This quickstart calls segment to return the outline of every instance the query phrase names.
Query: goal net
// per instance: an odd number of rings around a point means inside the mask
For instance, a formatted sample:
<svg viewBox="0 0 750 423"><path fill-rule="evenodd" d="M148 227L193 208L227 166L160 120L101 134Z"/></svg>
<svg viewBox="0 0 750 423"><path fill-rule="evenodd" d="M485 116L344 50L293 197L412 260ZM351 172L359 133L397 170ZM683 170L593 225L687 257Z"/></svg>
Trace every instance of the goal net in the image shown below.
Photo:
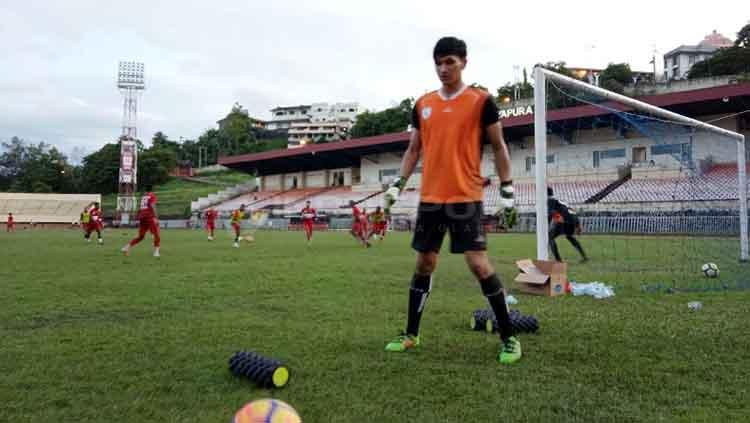
<svg viewBox="0 0 750 423"><path fill-rule="evenodd" d="M705 106L681 114L666 110L538 66L535 70L534 138L528 140L529 147L526 159L527 183L517 184L521 205L526 197L527 217L523 223L532 227L537 235L537 256L541 259L554 259L555 253L570 263L569 277L580 281L637 282L645 286L663 285L680 289L722 287L748 282L743 279L749 271L747 237L748 225L745 139L737 130L737 119ZM570 207L574 213L571 217L547 208L556 204L548 195L548 187L555 198ZM719 269L719 277L709 279L702 270L704 263L715 263ZM576 264L583 255L574 247L577 242L590 259L585 266Z"/></svg>

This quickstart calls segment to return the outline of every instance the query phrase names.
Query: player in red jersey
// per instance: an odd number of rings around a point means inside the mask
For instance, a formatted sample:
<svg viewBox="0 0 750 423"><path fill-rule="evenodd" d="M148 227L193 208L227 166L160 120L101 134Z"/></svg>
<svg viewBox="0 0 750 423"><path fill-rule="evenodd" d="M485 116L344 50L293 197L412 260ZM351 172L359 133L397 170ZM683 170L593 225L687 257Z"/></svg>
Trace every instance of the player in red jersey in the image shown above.
<svg viewBox="0 0 750 423"><path fill-rule="evenodd" d="M213 241L214 239L215 221L218 216L218 212L212 208L205 211L206 227L208 234L208 241Z"/></svg>
<svg viewBox="0 0 750 423"><path fill-rule="evenodd" d="M386 217L380 206L378 206L375 212L371 213L368 217L372 224L372 228L368 236L368 239L374 236L380 237L381 241L385 235L386 229Z"/></svg>
<svg viewBox="0 0 750 423"><path fill-rule="evenodd" d="M303 224L308 244L311 244L313 231L313 223L316 216L316 210L311 207L310 201L306 201L306 206L302 209L301 213Z"/></svg>
<svg viewBox="0 0 750 423"><path fill-rule="evenodd" d="M151 232L154 239L154 250L153 257L160 257L160 234L158 217L156 209L157 198L148 186L146 194L141 197L140 208L138 215L139 225L139 232L138 236L125 245L121 250L127 256L131 248L144 239L146 232Z"/></svg>
<svg viewBox="0 0 750 423"><path fill-rule="evenodd" d="M6 232L15 232L15 227L14 218L11 212L9 212L8 215L6 227Z"/></svg>
<svg viewBox="0 0 750 423"><path fill-rule="evenodd" d="M353 237L358 241L362 242L363 245L369 248L371 245L366 238L366 216L356 205L355 201L350 201L350 207L352 207L352 213L353 217L352 228L350 232Z"/></svg>
<svg viewBox="0 0 750 423"><path fill-rule="evenodd" d="M103 242L101 232L103 227L102 216L100 206L98 202L92 202L88 207L89 221L85 228L85 234L84 236L87 242L90 242L90 236L92 232L96 232L97 236L98 244L102 246Z"/></svg>

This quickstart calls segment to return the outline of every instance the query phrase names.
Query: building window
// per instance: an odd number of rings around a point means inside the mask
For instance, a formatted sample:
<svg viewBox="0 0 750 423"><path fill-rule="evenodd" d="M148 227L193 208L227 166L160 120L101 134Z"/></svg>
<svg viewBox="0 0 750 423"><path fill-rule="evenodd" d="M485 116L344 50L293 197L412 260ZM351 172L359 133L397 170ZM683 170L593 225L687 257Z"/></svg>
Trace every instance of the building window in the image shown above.
<svg viewBox="0 0 750 423"><path fill-rule="evenodd" d="M603 159L610 159L625 158L626 156L626 152L625 148L620 148L622 149L612 149L608 150L600 151L600 158Z"/></svg>
<svg viewBox="0 0 750 423"><path fill-rule="evenodd" d="M379 172L379 182L384 183L389 183L398 175L399 171L399 169L381 169Z"/></svg>
<svg viewBox="0 0 750 423"><path fill-rule="evenodd" d="M525 161L526 163L526 171L529 172L532 170L535 164L535 157L533 156L528 156ZM546 160L547 164L551 164L555 163L555 155L553 154L551 155L547 155L547 156Z"/></svg>
<svg viewBox="0 0 750 423"><path fill-rule="evenodd" d="M690 55L689 58L689 64L690 66L694 65L695 61L695 57L696 58L694 55Z"/></svg>

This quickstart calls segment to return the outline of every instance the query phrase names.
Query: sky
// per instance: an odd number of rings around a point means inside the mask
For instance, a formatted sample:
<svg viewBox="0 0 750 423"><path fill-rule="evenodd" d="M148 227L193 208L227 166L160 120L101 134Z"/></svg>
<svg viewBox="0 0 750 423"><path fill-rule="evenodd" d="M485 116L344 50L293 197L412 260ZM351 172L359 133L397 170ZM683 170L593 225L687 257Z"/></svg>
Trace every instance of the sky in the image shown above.
<svg viewBox="0 0 750 423"><path fill-rule="evenodd" d="M121 131L122 99L115 83L119 60L145 62L146 88L139 102L138 135L148 145L155 131L162 131L172 139L194 139L217 123L237 101L256 118L269 119L271 107L319 102L355 101L368 110L381 110L439 87L430 55L436 39L449 34L463 39L468 44L468 65L463 79L494 89L514 80L516 69L530 68L538 62L564 61L570 66L606 67L608 63L628 62L634 70L651 71L650 59L655 49L660 72L662 54L682 44L696 44L714 29L734 40L738 30L750 20L745 0L722 1L718 7L696 6L687 2L628 1L619 3L580 1L391 1L361 2L349 0L294 1L218 0L211 2L162 1L28 0L1 2L0 9L0 142L17 136L31 142L47 141L67 153L74 162L117 138Z"/></svg>

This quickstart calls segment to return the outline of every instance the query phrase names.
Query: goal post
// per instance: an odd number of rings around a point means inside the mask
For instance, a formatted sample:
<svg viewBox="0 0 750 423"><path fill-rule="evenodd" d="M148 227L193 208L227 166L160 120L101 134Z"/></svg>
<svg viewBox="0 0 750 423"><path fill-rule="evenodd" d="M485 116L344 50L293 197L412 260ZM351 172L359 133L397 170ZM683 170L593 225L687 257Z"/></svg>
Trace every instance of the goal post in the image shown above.
<svg viewBox="0 0 750 423"><path fill-rule="evenodd" d="M666 122L678 124L718 135L737 141L737 170L739 206L739 261L748 262L748 224L747 183L745 137L741 134L654 106L649 104L584 82L549 70L541 66L536 66L533 73L535 83L534 94L534 137L536 166L535 173L536 198L537 258L544 261L548 256L548 215L546 194L548 185L546 172L547 154L547 83L551 82L589 94L606 101L623 105L636 111L646 113Z"/></svg>

